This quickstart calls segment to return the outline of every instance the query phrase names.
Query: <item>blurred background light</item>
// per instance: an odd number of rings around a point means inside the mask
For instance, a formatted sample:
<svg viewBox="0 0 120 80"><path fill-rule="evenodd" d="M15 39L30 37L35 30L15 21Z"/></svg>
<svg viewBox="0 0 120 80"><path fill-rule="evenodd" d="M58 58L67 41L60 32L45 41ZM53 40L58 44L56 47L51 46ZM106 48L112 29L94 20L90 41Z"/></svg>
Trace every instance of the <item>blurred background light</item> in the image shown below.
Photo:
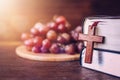
<svg viewBox="0 0 120 80"><path fill-rule="evenodd" d="M78 25L82 24L82 21L83 17L88 16L90 15L92 11L91 8L91 1L93 0L0 0L0 41L9 41L20 40L20 36L22 32L30 31L28 30L32 27L33 27L34 24L39 21L43 23L45 23L51 21L53 16L56 15L61 15L65 16L68 20L73 26L74 28L77 24Z"/></svg>

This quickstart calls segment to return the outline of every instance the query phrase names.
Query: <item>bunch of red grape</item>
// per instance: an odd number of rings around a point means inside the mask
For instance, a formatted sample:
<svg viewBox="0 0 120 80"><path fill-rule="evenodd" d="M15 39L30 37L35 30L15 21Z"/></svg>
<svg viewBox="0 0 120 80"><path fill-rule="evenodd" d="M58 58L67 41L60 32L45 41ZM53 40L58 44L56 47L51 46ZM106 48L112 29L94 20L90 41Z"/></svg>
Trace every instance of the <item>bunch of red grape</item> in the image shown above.
<svg viewBox="0 0 120 80"><path fill-rule="evenodd" d="M31 28L30 33L23 33L21 37L21 38L24 42L24 44L26 47L26 49L35 53L62 53L73 54L78 53L82 50L83 44L83 42L77 41L78 39L78 34L82 32L82 27L80 26L76 27L75 29L71 31L71 26L68 22L65 17L61 16L57 16L59 17L54 18L52 22L50 22L45 25L41 23L37 23Z"/></svg>

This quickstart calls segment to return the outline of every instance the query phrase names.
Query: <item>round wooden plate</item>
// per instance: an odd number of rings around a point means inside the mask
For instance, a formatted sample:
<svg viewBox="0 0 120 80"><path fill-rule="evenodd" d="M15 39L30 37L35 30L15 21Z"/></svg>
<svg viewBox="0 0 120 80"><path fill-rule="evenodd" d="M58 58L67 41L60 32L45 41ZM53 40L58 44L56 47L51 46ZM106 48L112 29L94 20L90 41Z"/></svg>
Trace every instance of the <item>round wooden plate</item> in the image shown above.
<svg viewBox="0 0 120 80"><path fill-rule="evenodd" d="M16 54L21 57L24 58L32 60L43 61L68 61L79 60L80 54L68 55L70 54L55 54L49 53L51 54L47 53L37 53L39 54L31 52L26 50L25 46L20 46L16 48Z"/></svg>

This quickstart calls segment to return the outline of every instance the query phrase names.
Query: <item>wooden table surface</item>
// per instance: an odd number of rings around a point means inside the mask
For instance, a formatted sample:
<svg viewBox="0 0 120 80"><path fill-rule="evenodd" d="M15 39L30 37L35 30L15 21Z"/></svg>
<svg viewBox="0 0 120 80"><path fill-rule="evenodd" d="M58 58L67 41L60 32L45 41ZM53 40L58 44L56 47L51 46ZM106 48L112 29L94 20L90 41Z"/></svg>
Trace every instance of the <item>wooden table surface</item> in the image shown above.
<svg viewBox="0 0 120 80"><path fill-rule="evenodd" d="M20 58L21 57L16 56L15 52L15 48L20 44L18 43L4 43L0 42L0 80L120 80L120 78L112 76L102 73L88 69L84 68L80 66L79 61L60 62L44 62L32 61Z"/></svg>

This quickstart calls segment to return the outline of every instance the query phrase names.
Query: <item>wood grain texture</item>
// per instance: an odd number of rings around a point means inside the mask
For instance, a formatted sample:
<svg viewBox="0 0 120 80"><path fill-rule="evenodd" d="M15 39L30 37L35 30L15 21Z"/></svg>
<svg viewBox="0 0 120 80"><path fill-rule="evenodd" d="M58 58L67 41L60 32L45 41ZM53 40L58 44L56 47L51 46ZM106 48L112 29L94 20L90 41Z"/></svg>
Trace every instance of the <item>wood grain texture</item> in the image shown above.
<svg viewBox="0 0 120 80"><path fill-rule="evenodd" d="M74 61L58 62L45 62L33 61L20 58L15 54L15 50L16 48L19 44L17 45L0 45L0 80L119 80L119 78L102 73L94 71L84 68L80 66L79 61Z"/></svg>
<svg viewBox="0 0 120 80"><path fill-rule="evenodd" d="M24 58L31 60L42 61L70 61L79 60L80 58L79 59L80 55L79 53L77 54L71 55L63 53L62 55L62 53L60 54L46 53L35 53L28 51L27 51L25 46L18 46L16 49L16 54L21 57Z"/></svg>

